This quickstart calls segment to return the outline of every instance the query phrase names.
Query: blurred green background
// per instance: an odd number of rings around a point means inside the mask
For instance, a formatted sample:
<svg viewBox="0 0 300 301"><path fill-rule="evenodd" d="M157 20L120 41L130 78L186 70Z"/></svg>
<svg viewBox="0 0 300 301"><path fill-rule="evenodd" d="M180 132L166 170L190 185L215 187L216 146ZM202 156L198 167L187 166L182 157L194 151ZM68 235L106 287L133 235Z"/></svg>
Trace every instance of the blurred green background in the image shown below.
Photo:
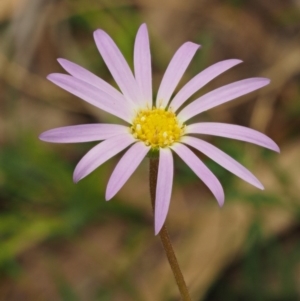
<svg viewBox="0 0 300 301"><path fill-rule="evenodd" d="M115 85L95 46L92 33L97 27L106 30L114 39L131 65L134 37L140 24L146 21L150 33L153 73L153 83L155 92L172 55L181 44L188 40L202 45L181 82L180 86L204 68L222 59L239 58L245 62L213 81L201 90L197 96L226 83L253 76L265 76L271 79L271 84L260 91L245 96L200 115L194 120L233 123L251 127L265 133L277 142L282 150L280 155L253 145L214 137L205 137L249 168L264 184L266 190L260 191L237 178L203 156L198 154L218 177L225 188L226 202L221 210L208 190L180 160L176 157L173 195L167 223L179 260L194 301L257 300L272 301L300 300L300 139L300 0L276 0L272 1L248 0L205 1L199 0L151 0L0 0L0 300L60 300L65 301L126 300L179 300L179 294L159 241L153 234L153 224L148 187L148 168L146 160L112 201L104 202L105 185L118 159L110 160L78 184L72 183L72 174L77 162L94 143L67 145L46 144L37 138L42 131L56 127L74 124L100 122L114 122L113 118L52 84L46 80L46 74L63 71L55 60L60 57L76 62Z"/></svg>

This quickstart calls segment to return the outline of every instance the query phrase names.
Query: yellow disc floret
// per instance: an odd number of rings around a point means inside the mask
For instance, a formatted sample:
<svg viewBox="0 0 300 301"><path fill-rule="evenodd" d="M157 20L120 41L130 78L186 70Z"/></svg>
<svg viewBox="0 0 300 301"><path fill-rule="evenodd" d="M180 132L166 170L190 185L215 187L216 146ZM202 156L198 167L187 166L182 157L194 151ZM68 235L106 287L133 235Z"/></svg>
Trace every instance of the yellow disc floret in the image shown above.
<svg viewBox="0 0 300 301"><path fill-rule="evenodd" d="M185 126L179 122L175 114L171 111L166 110L163 108L155 108L150 109L140 110L137 114L135 118L132 123L131 132L135 138L140 140L144 142L147 146L151 146L153 149L161 147L167 147L173 144L174 142L179 141L180 137L183 135Z"/></svg>

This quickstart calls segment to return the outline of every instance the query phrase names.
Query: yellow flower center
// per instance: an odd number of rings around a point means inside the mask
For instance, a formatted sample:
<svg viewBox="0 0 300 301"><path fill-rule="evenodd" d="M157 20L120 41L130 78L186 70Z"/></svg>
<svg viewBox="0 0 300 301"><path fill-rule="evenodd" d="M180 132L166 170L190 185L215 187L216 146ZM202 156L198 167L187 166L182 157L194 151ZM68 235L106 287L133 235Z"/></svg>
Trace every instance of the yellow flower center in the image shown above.
<svg viewBox="0 0 300 301"><path fill-rule="evenodd" d="M163 108L157 108L153 107L152 109L148 109L140 110L137 114L132 123L131 130L132 135L136 138L144 142L147 146L151 146L152 150L161 147L167 147L173 144L174 142L179 141L180 137L183 135L185 126L179 122L175 114L171 111L167 111Z"/></svg>

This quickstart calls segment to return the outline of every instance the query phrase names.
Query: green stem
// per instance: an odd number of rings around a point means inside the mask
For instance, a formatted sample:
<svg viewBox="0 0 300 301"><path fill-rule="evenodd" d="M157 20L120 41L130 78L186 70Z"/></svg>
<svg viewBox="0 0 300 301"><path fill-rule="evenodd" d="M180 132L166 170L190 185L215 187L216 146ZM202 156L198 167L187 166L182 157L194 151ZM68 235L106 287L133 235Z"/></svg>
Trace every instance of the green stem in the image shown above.
<svg viewBox="0 0 300 301"><path fill-rule="evenodd" d="M178 287L183 301L191 301L191 299L184 279L174 252L168 232L164 225L159 233L159 235L170 265ZM150 178L149 176L150 184L150 191L152 206L154 212L155 204L155 200L157 180L158 170L159 159L155 159L151 158L150 161Z"/></svg>

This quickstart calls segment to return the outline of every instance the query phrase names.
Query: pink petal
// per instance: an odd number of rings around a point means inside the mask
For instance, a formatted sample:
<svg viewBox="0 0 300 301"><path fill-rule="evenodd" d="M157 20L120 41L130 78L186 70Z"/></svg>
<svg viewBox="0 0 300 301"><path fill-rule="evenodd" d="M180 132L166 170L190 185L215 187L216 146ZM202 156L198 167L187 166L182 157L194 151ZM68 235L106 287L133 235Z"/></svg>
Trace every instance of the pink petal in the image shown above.
<svg viewBox="0 0 300 301"><path fill-rule="evenodd" d="M265 78L251 78L232 83L219 88L212 91L195 100L181 111L178 115L178 118L184 122L196 115L202 112L234 99L258 89L268 84L269 84L270 80Z"/></svg>
<svg viewBox="0 0 300 301"><path fill-rule="evenodd" d="M152 85L151 62L151 55L150 50L148 33L146 24L142 24L139 29L136 38L134 48L134 63L135 77L140 89L141 93L143 97L142 99L144 106L152 107Z"/></svg>
<svg viewBox="0 0 300 301"><path fill-rule="evenodd" d="M113 172L109 180L106 191L106 199L107 201L114 197L115 195L123 186L136 169L147 154L150 148L146 146L143 142L137 142L127 151L118 163Z"/></svg>
<svg viewBox="0 0 300 301"><path fill-rule="evenodd" d="M121 135L115 136L100 143L91 149L80 161L77 165L74 172L73 177L74 182L77 182L89 174L102 164L115 155L136 141L131 134L122 134Z"/></svg>
<svg viewBox="0 0 300 301"><path fill-rule="evenodd" d="M156 102L156 107L166 107L175 89L179 82L192 59L200 45L195 44L191 42L186 42L179 48L171 60L164 75L158 91Z"/></svg>
<svg viewBox="0 0 300 301"><path fill-rule="evenodd" d="M54 83L60 87L78 97L99 108L120 118L130 123L131 123L132 119L132 112L130 108L127 103L114 98L110 95L92 85L73 77L69 75L61 74L50 74L47 78Z"/></svg>
<svg viewBox="0 0 300 301"><path fill-rule="evenodd" d="M248 142L259 145L277 152L280 152L278 145L271 139L267 136L255 130L245 127L237 125L228 124L220 123L214 123L207 122L203 123L197 123L186 126L185 133L188 134L203 134L212 135L234 139Z"/></svg>
<svg viewBox="0 0 300 301"><path fill-rule="evenodd" d="M215 176L202 162L191 150L184 145L179 143L176 143L171 147L177 154L194 172L207 186L211 191L214 195L218 202L221 207L224 203L224 192L222 187L219 181Z"/></svg>
<svg viewBox="0 0 300 301"><path fill-rule="evenodd" d="M128 133L128 127L120 125L112 124L86 124L82 125L79 125L63 127L53 129L43 132L39 137L40 140L55 143L76 143L83 142L98 141L107 139L117 135L122 134Z"/></svg>
<svg viewBox="0 0 300 301"><path fill-rule="evenodd" d="M239 163L222 151L209 143L199 139L192 137L186 137L181 138L181 142L193 147L200 151L223 167L242 179L260 189L264 189L263 185L260 182L253 174Z"/></svg>
<svg viewBox="0 0 300 301"><path fill-rule="evenodd" d="M105 81L103 80L86 69L76 64L65 59L58 59L59 64L71 75L85 82L98 88L108 94L113 98L119 101L120 102L125 102L126 100L124 96L116 89ZM132 105L132 107L134 107L132 102L128 102L128 105Z"/></svg>
<svg viewBox="0 0 300 301"><path fill-rule="evenodd" d="M98 49L103 59L115 80L118 85L126 98L132 101L136 104L141 104L141 94L138 87L137 83L126 61L118 48L114 42L107 33L99 29L94 32L94 38Z"/></svg>
<svg viewBox="0 0 300 301"><path fill-rule="evenodd" d="M176 95L171 102L170 106L174 112L189 98L209 82L224 72L236 65L241 63L243 61L236 59L228 59L230 60L225 60L217 63L207 68L198 74L193 78L184 86L181 89Z"/></svg>
<svg viewBox="0 0 300 301"><path fill-rule="evenodd" d="M155 236L159 233L165 221L169 208L171 196L173 180L173 169L174 171L173 162L173 157L171 152L169 148L160 148L159 155L159 159L158 176L156 189L155 210Z"/></svg>

